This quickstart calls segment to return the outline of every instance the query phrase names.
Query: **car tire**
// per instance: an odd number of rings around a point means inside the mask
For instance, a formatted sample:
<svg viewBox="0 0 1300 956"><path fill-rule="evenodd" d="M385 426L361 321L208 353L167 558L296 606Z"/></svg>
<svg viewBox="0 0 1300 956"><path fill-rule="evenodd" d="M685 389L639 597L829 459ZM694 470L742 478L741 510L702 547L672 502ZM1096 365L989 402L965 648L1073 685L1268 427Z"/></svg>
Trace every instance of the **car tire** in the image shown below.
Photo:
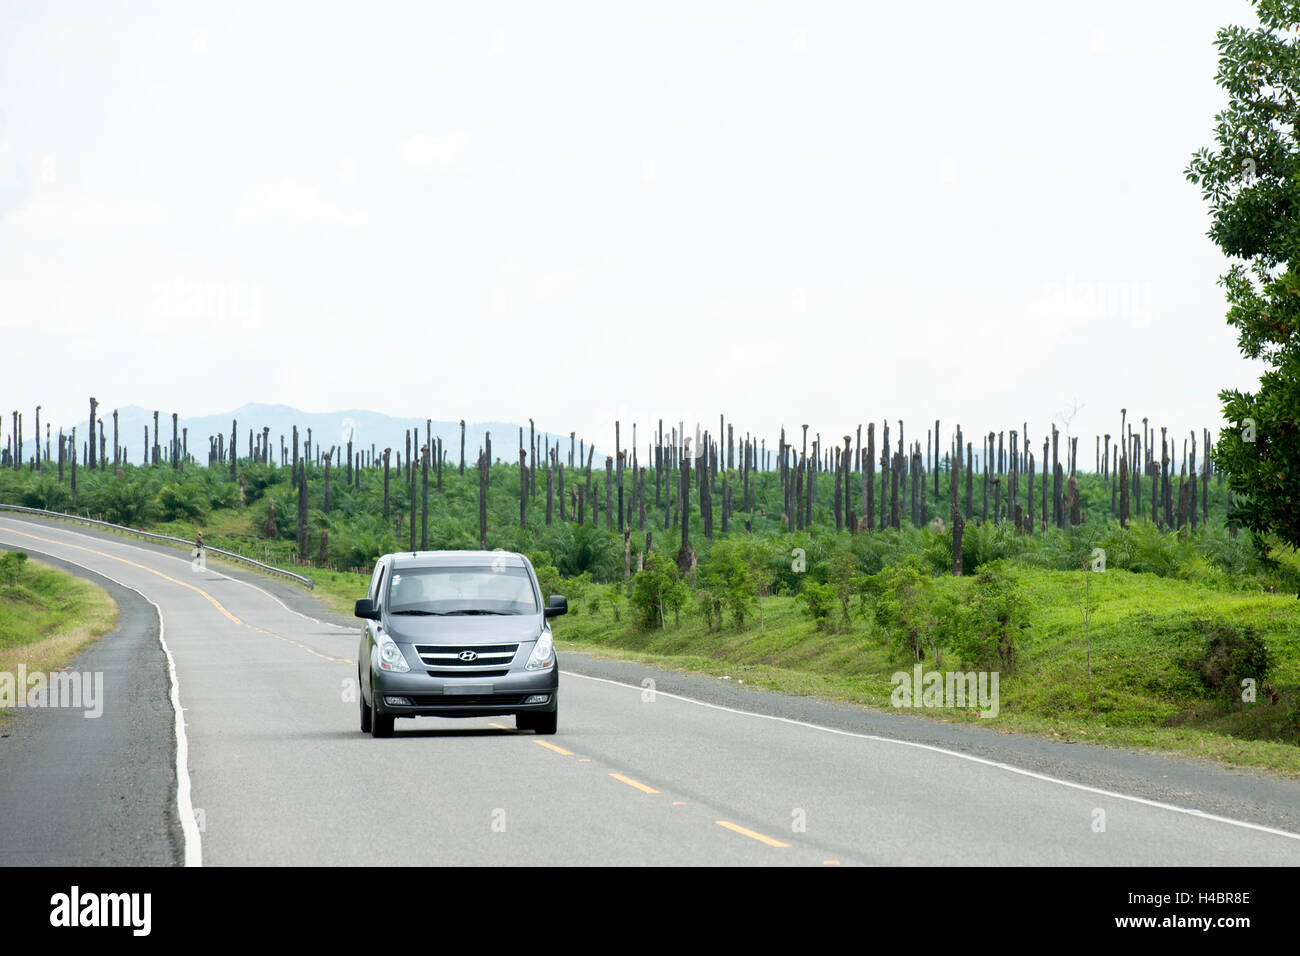
<svg viewBox="0 0 1300 956"><path fill-rule="evenodd" d="M558 705L558 699L555 708L549 712L541 712L529 714L526 728L517 720L517 725L522 729L529 729L540 735L554 735L557 731Z"/></svg>
<svg viewBox="0 0 1300 956"><path fill-rule="evenodd" d="M390 738L393 734L395 719L393 715L381 713L377 707L371 707L371 722L370 731L372 738ZM375 693L372 688L372 699Z"/></svg>
<svg viewBox="0 0 1300 956"><path fill-rule="evenodd" d="M360 713L360 729L362 733L371 733L372 729L373 714L373 710L365 701L364 694L359 691Z"/></svg>

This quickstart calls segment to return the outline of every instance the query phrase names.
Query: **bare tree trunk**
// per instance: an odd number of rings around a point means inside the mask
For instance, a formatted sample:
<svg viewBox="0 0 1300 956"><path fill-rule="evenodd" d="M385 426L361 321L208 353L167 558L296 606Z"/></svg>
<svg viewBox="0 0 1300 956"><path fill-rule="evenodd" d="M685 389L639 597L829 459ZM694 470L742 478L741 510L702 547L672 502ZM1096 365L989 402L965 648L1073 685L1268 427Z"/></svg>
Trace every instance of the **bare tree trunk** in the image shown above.
<svg viewBox="0 0 1300 956"><path fill-rule="evenodd" d="M605 512L606 526L608 530L612 530L614 525L612 505L613 475L613 456L606 456L605 461L606 482L605 483Z"/></svg>
<svg viewBox="0 0 1300 956"><path fill-rule="evenodd" d="M548 466L546 472L546 503L545 522L548 527L552 524L554 507L554 468L552 464L548 462ZM553 453L548 448L548 459L553 458Z"/></svg>
<svg viewBox="0 0 1300 956"><path fill-rule="evenodd" d="M1035 463L1033 454L1031 452L1028 458L1027 479L1028 477L1027 494L1028 512L1027 533L1032 535L1035 527L1034 514L1034 491Z"/></svg>
<svg viewBox="0 0 1300 956"><path fill-rule="evenodd" d="M306 470L306 461L304 457L299 464L300 472L296 480L298 494L297 511L297 544L300 563L306 564L307 531L308 521L308 508Z"/></svg>
<svg viewBox="0 0 1300 956"><path fill-rule="evenodd" d="M421 448L421 529L420 534L421 550L428 550L428 502L430 457L432 453L428 438Z"/></svg>
<svg viewBox="0 0 1300 956"><path fill-rule="evenodd" d="M387 519L390 513L390 485L391 447L384 449L383 456L384 478L383 517ZM295 435L295 459L296 457L296 433Z"/></svg>
<svg viewBox="0 0 1300 956"><path fill-rule="evenodd" d="M952 529L952 563L954 576L962 576L963 572L962 552L961 547L965 523L958 505L959 470L960 471L959 459L954 458L949 480L950 488L950 521Z"/></svg>
<svg viewBox="0 0 1300 956"><path fill-rule="evenodd" d="M326 456L324 464L324 490L323 511L327 514L331 512L332 508L331 466L335 446L331 446L329 454Z"/></svg>
<svg viewBox="0 0 1300 956"><path fill-rule="evenodd" d="M491 454L490 435L485 440L485 448L480 460L479 477L479 530L480 546L481 550L487 550L487 520Z"/></svg>
<svg viewBox="0 0 1300 956"><path fill-rule="evenodd" d="M902 467L902 453L896 453L890 476L890 526L896 530L901 528L901 520L899 494L899 473Z"/></svg>
<svg viewBox="0 0 1300 956"><path fill-rule="evenodd" d="M1129 501L1128 458L1126 453L1119 458L1119 495L1120 523L1122 528L1127 528L1129 521Z"/></svg>
<svg viewBox="0 0 1300 956"><path fill-rule="evenodd" d="M681 543L677 557L677 563L679 572L684 575L691 569L691 550L689 542L690 502L690 455L685 448L681 459L679 500L681 519Z"/></svg>
<svg viewBox="0 0 1300 956"><path fill-rule="evenodd" d="M89 450L88 467L94 468L95 464L95 457L94 442L96 414L98 403L94 396L89 399L90 404L89 427ZM16 446L15 450L16 454L15 456L16 462L20 462L22 457L22 452L21 441ZM155 418L155 428L156 426L156 416Z"/></svg>

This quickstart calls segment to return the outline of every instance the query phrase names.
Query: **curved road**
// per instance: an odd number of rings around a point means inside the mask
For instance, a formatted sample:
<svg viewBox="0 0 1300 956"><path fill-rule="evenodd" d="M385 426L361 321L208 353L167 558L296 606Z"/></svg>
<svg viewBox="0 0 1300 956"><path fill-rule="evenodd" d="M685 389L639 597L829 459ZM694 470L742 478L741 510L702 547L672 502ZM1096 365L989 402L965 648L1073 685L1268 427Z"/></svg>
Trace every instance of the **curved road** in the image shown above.
<svg viewBox="0 0 1300 956"><path fill-rule="evenodd" d="M117 864L144 863L375 865L511 864L790 865L858 864L1300 865L1300 783L1229 771L1192 761L1048 742L734 687L716 680L564 654L563 618L555 625L562 665L560 732L551 738L515 733L512 719L398 721L395 738L376 741L358 731L355 684L358 631L298 589L216 565L195 571L185 553L62 523L0 515L0 545L60 564L109 588L124 610L117 629L79 656L70 669L105 673L104 717L88 721L78 711L23 709L0 732L0 863Z"/></svg>

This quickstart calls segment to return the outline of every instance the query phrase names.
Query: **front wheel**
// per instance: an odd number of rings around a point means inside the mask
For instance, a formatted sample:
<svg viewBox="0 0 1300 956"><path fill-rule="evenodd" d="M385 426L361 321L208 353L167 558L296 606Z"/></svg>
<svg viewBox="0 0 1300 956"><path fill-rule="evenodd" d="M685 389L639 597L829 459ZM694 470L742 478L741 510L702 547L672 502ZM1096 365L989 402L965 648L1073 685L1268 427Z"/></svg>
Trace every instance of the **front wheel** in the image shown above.
<svg viewBox="0 0 1300 956"><path fill-rule="evenodd" d="M553 735L557 732L558 704L558 699L555 708L549 712L543 712L521 713L516 715L516 724L518 730L530 730L540 735Z"/></svg>
<svg viewBox="0 0 1300 956"><path fill-rule="evenodd" d="M394 715L381 713L376 706L371 709L370 729L371 738L387 738L392 736L394 728ZM374 692L372 687L372 699L374 696Z"/></svg>
<svg viewBox="0 0 1300 956"><path fill-rule="evenodd" d="M371 707L367 704L362 693L358 692L360 707L360 729L362 733L371 733L372 729L373 711Z"/></svg>

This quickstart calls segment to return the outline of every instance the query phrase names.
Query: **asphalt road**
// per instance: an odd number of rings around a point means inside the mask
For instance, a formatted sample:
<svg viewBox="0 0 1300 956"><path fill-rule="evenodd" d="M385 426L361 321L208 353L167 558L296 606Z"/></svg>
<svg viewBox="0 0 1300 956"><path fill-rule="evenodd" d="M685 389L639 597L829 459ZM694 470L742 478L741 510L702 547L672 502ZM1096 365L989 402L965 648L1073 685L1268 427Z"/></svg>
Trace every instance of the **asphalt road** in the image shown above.
<svg viewBox="0 0 1300 956"><path fill-rule="evenodd" d="M119 865L141 863L384 865L504 864L771 865L877 864L1300 865L1300 784L1261 774L1233 772L1195 761L1051 742L741 688L730 682L564 653L564 618L555 623L561 665L560 730L553 738L515 733L512 718L398 721L394 738L376 741L358 730L355 685L358 627L328 612L304 590L214 564L196 572L184 552L56 522L0 515L0 544L63 565L106 586L124 608L119 627L73 661L70 669L105 673L104 716L94 721L68 709L21 709L0 736L0 863Z"/></svg>

